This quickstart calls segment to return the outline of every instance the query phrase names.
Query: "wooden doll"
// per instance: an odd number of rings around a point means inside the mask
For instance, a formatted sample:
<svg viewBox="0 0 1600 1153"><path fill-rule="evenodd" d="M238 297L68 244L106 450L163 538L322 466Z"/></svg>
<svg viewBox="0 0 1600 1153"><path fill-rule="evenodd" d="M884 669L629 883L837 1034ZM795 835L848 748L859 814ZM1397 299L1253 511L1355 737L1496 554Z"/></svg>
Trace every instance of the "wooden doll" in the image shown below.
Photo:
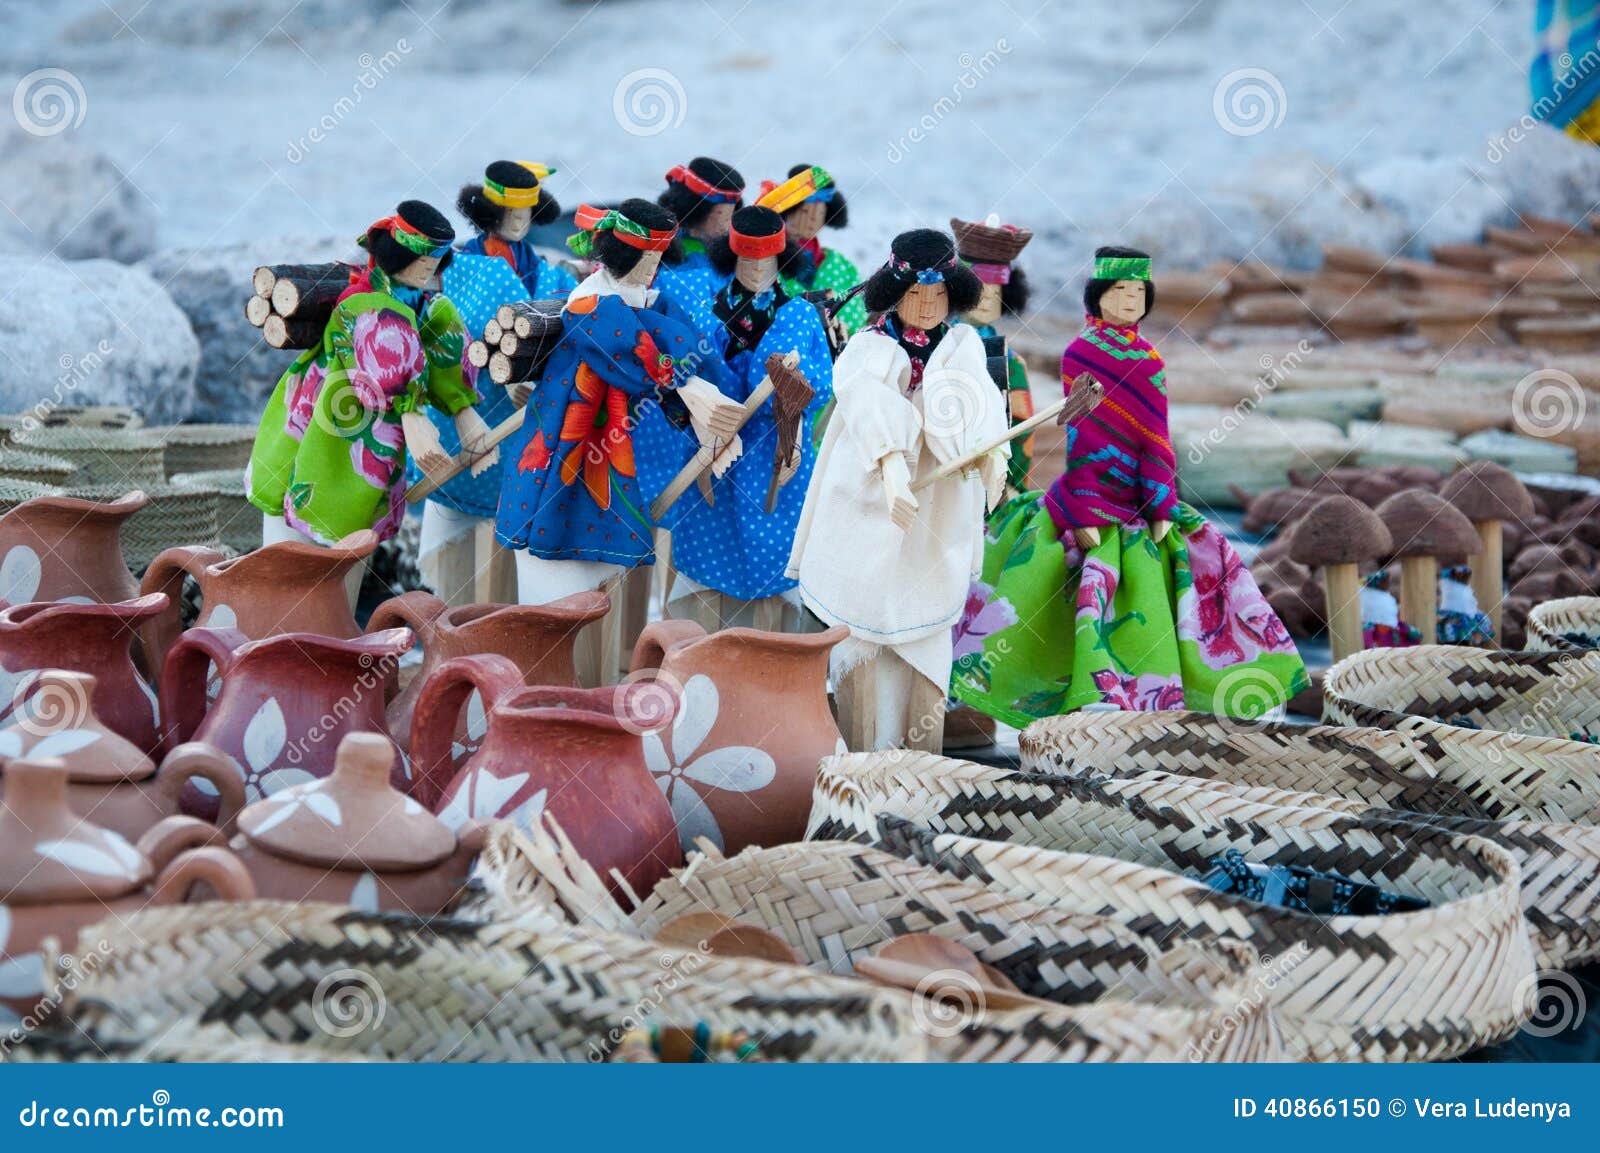
<svg viewBox="0 0 1600 1153"><path fill-rule="evenodd" d="M1494 632L1490 617L1480 609L1472 584L1472 566L1465 564L1443 566L1439 573L1438 641L1442 644L1459 644L1480 647L1492 647Z"/></svg>
<svg viewBox="0 0 1600 1153"><path fill-rule="evenodd" d="M929 479L941 464L956 462L1005 433L1006 421L999 395L987 373L982 342L972 327L948 320L976 304L981 283L958 259L950 236L923 228L896 236L889 260L866 283L866 308L880 319L851 338L834 367L835 409L823 439L795 536L789 570L807 607L826 623L848 625L853 636L834 650L834 674L842 725L851 748L939 747L945 692L951 670L953 625L959 620L982 555L986 506L1003 492L1008 446L986 453L980 467L939 479L912 495L913 478Z"/></svg>
<svg viewBox="0 0 1600 1153"><path fill-rule="evenodd" d="M727 237L710 243L708 257L725 284L695 311L695 320L724 365L723 393L741 404L765 379L769 356L797 353L801 395L793 405L780 391L757 409L740 432L743 456L703 491L689 490L659 525L672 533L672 562L678 573L670 615L696 617L709 626L760 621L758 627L778 628L781 605L769 600L791 592L796 583L784 573L816 454L808 428L832 395L832 363L826 330L815 306L790 297L779 280L780 264L795 253L780 216L771 209L752 206L735 212ZM653 499L700 447L689 429L675 426L665 409L656 409L643 420L636 445L642 485ZM763 602L747 614L737 602ZM780 438L791 450L776 459ZM790 424L781 438L780 423Z"/></svg>
<svg viewBox="0 0 1600 1153"><path fill-rule="evenodd" d="M1390 574L1387 569L1380 568L1367 575L1359 595L1362 622L1363 646L1367 648L1388 647L1407 647L1421 643L1422 634L1420 629L1401 620L1399 603L1392 590Z"/></svg>
<svg viewBox="0 0 1600 1153"><path fill-rule="evenodd" d="M955 634L954 696L1014 726L1091 705L1143 710L1186 708L1255 718L1283 704L1306 685L1305 669L1287 633L1226 537L1178 499L1162 359L1138 329L1156 299L1149 255L1130 248L1099 248L1084 294L1086 325L1061 358L1064 386L1086 372L1104 387L1103 401L1067 427L1067 470L1046 492L1016 497L991 518L982 574Z"/></svg>
<svg viewBox="0 0 1600 1153"><path fill-rule="evenodd" d="M982 223L950 219L960 257L969 264L983 286L978 304L963 317L988 342L1000 337L994 325L1003 316L1017 316L1027 307L1028 285L1024 270L1014 263L1033 236L1032 231L1001 223L993 214ZM1005 348L1006 372L1005 396L1011 425L1015 426L1035 414L1027 370L1022 360L1007 344ZM1026 491L1032 458L1032 437L1025 437L1013 442L1007 483L1012 495Z"/></svg>
<svg viewBox="0 0 1600 1153"><path fill-rule="evenodd" d="M790 168L787 179L779 184L764 181L757 205L774 209L782 215L789 237L796 245L799 255L785 275L785 286L791 297L806 292L831 290L841 297L855 287L860 278L856 266L838 250L822 246L819 236L823 228L844 228L848 221L848 206L832 175L819 166L802 164ZM853 334L866 322L865 304L859 298L843 306L837 317L847 334Z"/></svg>
<svg viewBox="0 0 1600 1153"><path fill-rule="evenodd" d="M248 497L264 514L264 540L305 539L328 545L357 530L373 528L382 540L396 531L404 511L405 465L409 454L428 472L450 463L425 409L432 406L451 418L460 443L472 447L488 434L482 419L472 407L477 392L463 379L464 326L454 305L435 288L440 270L449 266L454 231L442 213L421 201L407 200L391 216L374 223L359 240L369 258L335 305L320 342L297 357L278 383L263 413L246 478ZM479 463L480 467L494 461L492 449Z"/></svg>
<svg viewBox="0 0 1600 1153"><path fill-rule="evenodd" d="M658 276L657 287L688 309L710 298L725 279L712 267L707 250L711 243L725 238L734 212L743 205L744 179L732 166L708 157L696 157L686 165L677 165L666 174L666 189L658 196L657 203L675 216L683 232L680 245L668 255Z"/></svg>
<svg viewBox="0 0 1600 1153"><path fill-rule="evenodd" d="M442 278L447 296L458 305L470 337L482 337L484 326L501 304L522 300L566 296L578 281L564 268L541 257L527 239L531 227L550 223L560 217L560 203L543 188L544 179L556 170L543 164L500 160L487 166L482 181L461 188L456 205L477 233L463 245ZM510 559L493 548L493 525L502 481L498 462L494 467L461 473L428 496L423 508L418 560L426 580L445 602L452 605L474 601L480 586L494 601L514 597L514 578L500 577L499 562ZM490 429L500 424L516 407L508 389L473 377L481 398L474 408ZM461 451L452 424L437 413L430 413L445 450L453 456ZM413 463L408 480L415 482L422 475ZM498 265L503 265L513 276L509 280ZM476 371L469 364L463 367L472 376Z"/></svg>
<svg viewBox="0 0 1600 1153"><path fill-rule="evenodd" d="M569 295L564 315L564 335L546 362L521 427L507 441L496 529L498 542L517 553L518 600L540 605L580 591L594 589L631 568L653 562L653 525L635 473L634 434L644 406L664 405L688 422L708 454L728 445L718 472L737 459L741 408L701 374L721 379L721 365L702 348L703 340L688 313L650 285L677 235L677 221L668 210L644 200L631 198L612 211L582 205L575 216L580 232L568 242L577 256L598 262L596 270Z"/></svg>

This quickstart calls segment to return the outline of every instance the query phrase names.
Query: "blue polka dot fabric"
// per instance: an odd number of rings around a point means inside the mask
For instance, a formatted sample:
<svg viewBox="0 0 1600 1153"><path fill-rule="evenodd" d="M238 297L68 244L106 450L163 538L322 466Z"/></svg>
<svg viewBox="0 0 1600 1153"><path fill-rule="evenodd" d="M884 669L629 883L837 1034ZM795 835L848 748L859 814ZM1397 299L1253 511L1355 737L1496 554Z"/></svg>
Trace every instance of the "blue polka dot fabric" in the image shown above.
<svg viewBox="0 0 1600 1153"><path fill-rule="evenodd" d="M694 314L709 305L710 300L730 279L716 270L703 250L691 252L681 264L674 266L661 264L652 286L665 293L686 310Z"/></svg>

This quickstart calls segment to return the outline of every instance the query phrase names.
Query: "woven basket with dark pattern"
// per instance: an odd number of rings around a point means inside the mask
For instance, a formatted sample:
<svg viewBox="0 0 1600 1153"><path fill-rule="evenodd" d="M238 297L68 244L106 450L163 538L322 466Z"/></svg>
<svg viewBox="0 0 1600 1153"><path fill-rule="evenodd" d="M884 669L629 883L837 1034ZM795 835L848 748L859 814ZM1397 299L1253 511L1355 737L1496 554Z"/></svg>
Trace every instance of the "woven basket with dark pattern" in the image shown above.
<svg viewBox="0 0 1600 1153"><path fill-rule="evenodd" d="M1534 607L1527 618L1525 648L1529 651L1583 652L1600 648L1600 597L1569 597L1544 602Z"/></svg>
<svg viewBox="0 0 1600 1153"><path fill-rule="evenodd" d="M1176 776L1124 780L1054 776L981 766L920 753L896 752L829 757L819 770L808 837L867 841L1038 903L1111 915L1149 934L1173 933L1205 940L1220 934L1242 939L1279 970L1268 993L1291 1056L1315 1060L1433 1060L1458 1055L1513 1034L1531 1010L1536 964L1519 898L1520 870L1510 854L1487 840L1381 815L1356 816L1245 797ZM1430 902L1430 909L1400 915L1323 917L1216 892L1194 877L1230 848L1259 863L1293 865L1336 874Z"/></svg>
<svg viewBox="0 0 1600 1153"><path fill-rule="evenodd" d="M1484 836L1503 846L1520 862L1523 908L1543 967L1565 967L1600 959L1600 888L1574 882L1574 877L1600 877L1600 751L1585 744L1437 726L1429 733L1350 727L1311 727L1233 720L1196 712L1074 713L1035 722L1020 737L1023 769L1038 772L1095 776L1132 776L1150 773L1179 774L1226 786L1294 792L1300 804L1332 807L1358 815L1373 810L1399 811L1453 831ZM1567 745L1569 757L1531 757L1520 745Z"/></svg>

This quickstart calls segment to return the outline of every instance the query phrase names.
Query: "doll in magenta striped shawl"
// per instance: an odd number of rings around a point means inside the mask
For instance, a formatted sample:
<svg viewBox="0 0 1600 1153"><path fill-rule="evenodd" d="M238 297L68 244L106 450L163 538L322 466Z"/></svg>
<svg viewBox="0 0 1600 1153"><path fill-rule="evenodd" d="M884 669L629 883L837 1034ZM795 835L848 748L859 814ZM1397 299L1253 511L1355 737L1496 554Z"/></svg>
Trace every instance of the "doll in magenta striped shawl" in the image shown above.
<svg viewBox="0 0 1600 1153"><path fill-rule="evenodd" d="M989 518L983 570L955 632L952 695L1019 728L1035 719L1092 705L1134 710L1193 709L1254 718L1282 704L1306 685L1305 669L1282 623L1223 534L1179 499L1175 459L1170 436L1163 360L1138 329L1155 300L1150 257L1137 249L1101 247L1084 293L1085 327L1065 350L1060 368L1064 388L1082 372L1094 376L1106 390L1100 405L1067 427L1067 468L1046 493L1023 493Z"/></svg>

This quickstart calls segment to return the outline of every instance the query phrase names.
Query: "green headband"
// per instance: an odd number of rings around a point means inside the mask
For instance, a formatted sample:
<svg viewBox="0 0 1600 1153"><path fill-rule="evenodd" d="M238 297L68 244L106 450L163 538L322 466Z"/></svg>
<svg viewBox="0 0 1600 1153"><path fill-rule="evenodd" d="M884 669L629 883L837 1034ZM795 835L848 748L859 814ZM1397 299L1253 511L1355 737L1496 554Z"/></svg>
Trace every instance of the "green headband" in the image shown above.
<svg viewBox="0 0 1600 1153"><path fill-rule="evenodd" d="M1095 260L1093 278L1100 280L1131 280L1150 281L1152 277L1151 259L1147 257L1102 257Z"/></svg>

